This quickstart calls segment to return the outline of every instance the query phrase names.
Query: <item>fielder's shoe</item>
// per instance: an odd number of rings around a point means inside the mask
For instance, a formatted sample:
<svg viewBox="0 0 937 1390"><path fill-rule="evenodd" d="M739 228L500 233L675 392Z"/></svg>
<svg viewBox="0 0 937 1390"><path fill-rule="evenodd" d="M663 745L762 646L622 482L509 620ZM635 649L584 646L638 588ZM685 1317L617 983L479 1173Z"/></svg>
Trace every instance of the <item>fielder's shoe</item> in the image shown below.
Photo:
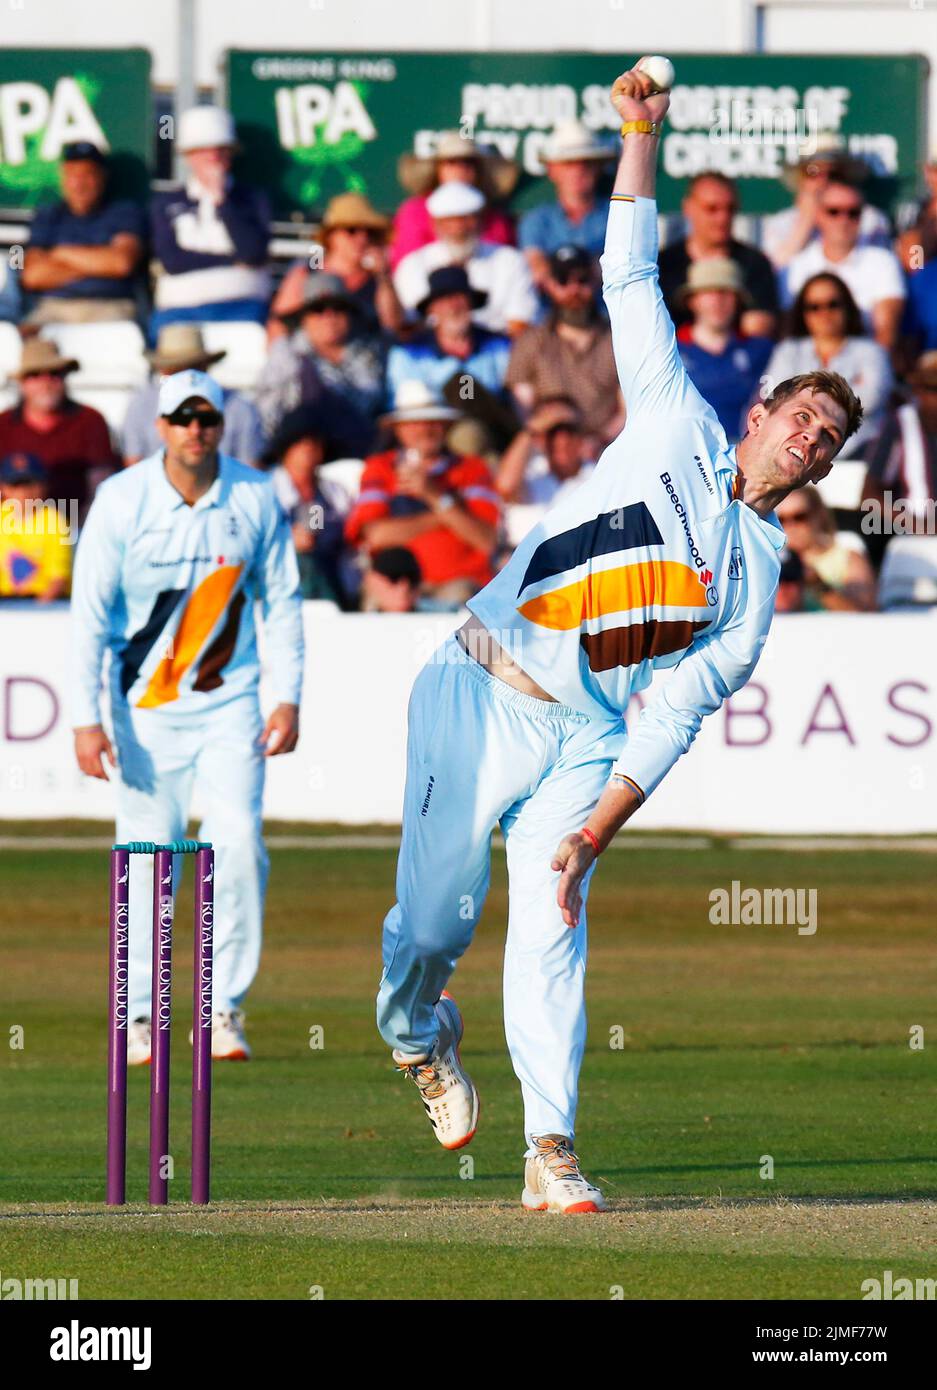
<svg viewBox="0 0 937 1390"><path fill-rule="evenodd" d="M479 1098L473 1083L461 1064L458 1046L463 1034L462 1018L454 1000L444 991L435 1007L440 1029L436 1042L428 1055L408 1056L394 1050L393 1057L398 1068L411 1077L418 1089L439 1143L448 1150L458 1149L468 1144L476 1132L479 1109Z"/></svg>
<svg viewBox="0 0 937 1390"><path fill-rule="evenodd" d="M251 1050L244 1032L244 1013L240 1010L235 1009L227 1011L217 1011L212 1014L212 1045L211 1054L213 1060L245 1061L251 1058Z"/></svg>
<svg viewBox="0 0 937 1390"><path fill-rule="evenodd" d="M522 1196L522 1205L529 1211L554 1211L568 1214L579 1213L594 1213L607 1209L601 1190L589 1184L581 1172L578 1159L568 1137L552 1134L533 1138L538 1153L525 1162L525 1186Z"/></svg>
<svg viewBox="0 0 937 1390"><path fill-rule="evenodd" d="M127 1032L127 1063L131 1066L148 1065L151 1061L151 1021L149 1017L140 1017L130 1022Z"/></svg>

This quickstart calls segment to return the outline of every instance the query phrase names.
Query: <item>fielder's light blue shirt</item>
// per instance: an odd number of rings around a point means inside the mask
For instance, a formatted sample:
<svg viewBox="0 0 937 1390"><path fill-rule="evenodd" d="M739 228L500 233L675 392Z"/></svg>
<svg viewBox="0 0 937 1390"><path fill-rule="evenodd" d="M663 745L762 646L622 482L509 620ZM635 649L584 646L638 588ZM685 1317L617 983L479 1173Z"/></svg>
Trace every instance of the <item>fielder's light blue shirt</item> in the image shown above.
<svg viewBox="0 0 937 1390"><path fill-rule="evenodd" d="M72 588L72 714L74 727L100 723L100 686L105 654L109 654L110 700L169 713L175 719L204 715L235 698L256 693L260 672L254 610L259 600L264 621L265 659L276 703L300 703L303 662L302 604L293 542L268 476L225 455L219 455L218 475L209 490L190 507L166 477L162 450L104 482L98 489L78 544Z"/></svg>
<svg viewBox="0 0 937 1390"><path fill-rule="evenodd" d="M648 686L656 669L673 668L632 729L614 769L647 797L694 739L703 719L749 680L762 650L773 614L784 535L774 516L766 520L736 498L737 463L716 414L688 378L658 284L656 203L650 198L615 196L610 207L602 271L618 374L627 409L627 426L604 452L589 480L544 516L501 572L467 605L520 667L558 701L600 719L625 712L632 696Z"/></svg>

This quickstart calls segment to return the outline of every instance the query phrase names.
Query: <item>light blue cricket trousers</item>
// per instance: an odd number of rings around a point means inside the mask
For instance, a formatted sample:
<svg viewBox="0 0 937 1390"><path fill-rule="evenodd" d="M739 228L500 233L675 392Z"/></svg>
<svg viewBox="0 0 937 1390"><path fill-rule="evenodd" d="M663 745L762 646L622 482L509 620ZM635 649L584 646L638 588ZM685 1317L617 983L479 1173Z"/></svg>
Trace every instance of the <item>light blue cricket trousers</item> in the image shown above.
<svg viewBox="0 0 937 1390"><path fill-rule="evenodd" d="M178 719L166 710L138 709L111 699L119 776L117 783L117 841L144 840L164 843L185 837L194 787L205 810L198 837L211 842L215 850L215 914L213 974L213 1009L221 1011L239 1007L256 974L261 952L263 910L269 862L262 838L262 804L265 768L263 752L256 742L263 726L257 699L243 696L215 709L205 719ZM131 856L129 937L129 1018L150 1017L152 917L152 856ZM174 856L174 891L178 884L183 856Z"/></svg>
<svg viewBox="0 0 937 1390"><path fill-rule="evenodd" d="M473 935L490 883L490 835L499 822L505 838L509 884L509 914L503 977L505 1034L513 1066L522 1088L528 1151L534 1135L557 1133L574 1137L579 1072L585 1044L586 910L576 930L566 927L556 902L559 874L551 869L551 857L563 836L582 827L604 788L625 737L620 716L600 722L570 708L524 695L487 673L452 636L418 675L410 698L407 775L395 905L385 917L383 936L384 971L377 1000L377 1025L387 1044L413 1056L431 1048L439 1028L433 1008ZM592 870L583 883L584 903Z"/></svg>

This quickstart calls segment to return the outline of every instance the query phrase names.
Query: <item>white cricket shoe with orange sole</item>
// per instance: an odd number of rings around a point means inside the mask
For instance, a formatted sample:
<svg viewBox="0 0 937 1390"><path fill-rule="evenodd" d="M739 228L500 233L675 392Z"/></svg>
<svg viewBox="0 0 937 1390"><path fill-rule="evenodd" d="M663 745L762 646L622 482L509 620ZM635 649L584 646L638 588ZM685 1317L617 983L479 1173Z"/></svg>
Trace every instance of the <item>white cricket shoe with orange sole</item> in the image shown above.
<svg viewBox="0 0 937 1390"><path fill-rule="evenodd" d="M530 1211L552 1211L566 1214L595 1213L606 1210L606 1203L600 1190L588 1182L582 1173L570 1139L564 1136L551 1134L533 1138L538 1153L525 1161L525 1185L522 1197L523 1207Z"/></svg>
<svg viewBox="0 0 937 1390"><path fill-rule="evenodd" d="M447 1150L456 1150L468 1144L476 1132L479 1109L478 1093L461 1063L459 1045L464 1031L461 1014L451 996L444 991L435 1007L440 1027L436 1042L429 1053L415 1056L393 1052L394 1061L400 1071L409 1075L417 1087L438 1141Z"/></svg>

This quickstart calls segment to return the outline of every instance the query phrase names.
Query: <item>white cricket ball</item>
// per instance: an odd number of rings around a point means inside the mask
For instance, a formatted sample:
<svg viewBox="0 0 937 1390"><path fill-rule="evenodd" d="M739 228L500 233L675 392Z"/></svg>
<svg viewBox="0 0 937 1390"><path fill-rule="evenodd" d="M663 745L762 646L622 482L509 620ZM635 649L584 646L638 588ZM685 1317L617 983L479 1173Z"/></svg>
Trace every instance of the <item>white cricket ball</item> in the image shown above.
<svg viewBox="0 0 937 1390"><path fill-rule="evenodd" d="M659 93L671 90L675 76L674 64L666 57L657 55L645 58L637 64L637 70L642 71L650 77Z"/></svg>

